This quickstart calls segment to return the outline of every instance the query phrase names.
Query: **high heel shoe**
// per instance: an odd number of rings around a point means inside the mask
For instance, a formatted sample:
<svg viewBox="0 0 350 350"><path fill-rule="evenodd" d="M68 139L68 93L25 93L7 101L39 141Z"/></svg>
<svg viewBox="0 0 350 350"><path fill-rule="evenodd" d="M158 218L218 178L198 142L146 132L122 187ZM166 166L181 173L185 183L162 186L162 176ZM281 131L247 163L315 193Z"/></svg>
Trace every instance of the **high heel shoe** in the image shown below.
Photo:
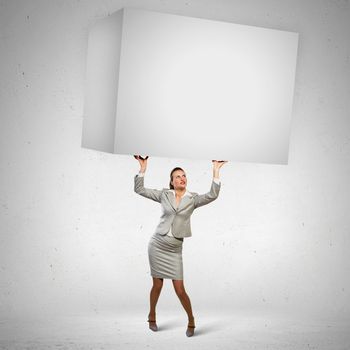
<svg viewBox="0 0 350 350"><path fill-rule="evenodd" d="M153 331L157 331L158 329L156 322L156 320L151 320L148 318L147 322L149 322L149 328Z"/></svg>
<svg viewBox="0 0 350 350"><path fill-rule="evenodd" d="M193 336L195 327L194 322L194 318L191 324L189 321L186 332L186 336L190 337Z"/></svg>

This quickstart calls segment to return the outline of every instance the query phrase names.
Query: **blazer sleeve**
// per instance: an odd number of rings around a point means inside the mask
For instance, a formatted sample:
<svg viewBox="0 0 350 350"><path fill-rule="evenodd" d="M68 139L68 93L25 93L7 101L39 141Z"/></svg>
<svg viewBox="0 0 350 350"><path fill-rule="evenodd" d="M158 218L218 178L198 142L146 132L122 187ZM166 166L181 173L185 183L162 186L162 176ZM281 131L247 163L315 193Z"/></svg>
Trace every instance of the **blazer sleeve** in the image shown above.
<svg viewBox="0 0 350 350"><path fill-rule="evenodd" d="M161 202L161 195L162 191L161 190L145 188L144 185L144 176L139 176L139 174L136 174L134 178L134 191L138 194L144 197L148 198L157 202Z"/></svg>
<svg viewBox="0 0 350 350"><path fill-rule="evenodd" d="M213 180L212 181L210 191L204 194L199 195L198 193L194 193L194 207L195 209L202 206L207 204L213 201L218 197L220 190L221 186L221 182L217 182Z"/></svg>

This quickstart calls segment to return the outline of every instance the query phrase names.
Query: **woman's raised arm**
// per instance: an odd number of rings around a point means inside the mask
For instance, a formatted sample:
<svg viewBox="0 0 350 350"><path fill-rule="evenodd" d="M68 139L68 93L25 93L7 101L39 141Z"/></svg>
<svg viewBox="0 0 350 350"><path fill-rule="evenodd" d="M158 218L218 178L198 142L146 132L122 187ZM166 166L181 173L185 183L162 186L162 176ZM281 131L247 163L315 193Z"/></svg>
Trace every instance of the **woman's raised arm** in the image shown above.
<svg viewBox="0 0 350 350"><path fill-rule="evenodd" d="M161 195L162 191L161 190L145 188L144 185L144 177L147 167L147 163L148 155L145 159L139 156L134 155L135 158L139 161L140 165L140 169L138 174L134 176L134 191L140 195L149 199L153 200L159 203L161 199Z"/></svg>
<svg viewBox="0 0 350 350"><path fill-rule="evenodd" d="M220 190L221 186L221 182L219 178L219 169L228 161L220 161L212 160L213 164L213 178L209 192L202 194L198 195L200 194L195 193L194 200L194 205L195 209L204 205L208 204L213 201L218 197Z"/></svg>

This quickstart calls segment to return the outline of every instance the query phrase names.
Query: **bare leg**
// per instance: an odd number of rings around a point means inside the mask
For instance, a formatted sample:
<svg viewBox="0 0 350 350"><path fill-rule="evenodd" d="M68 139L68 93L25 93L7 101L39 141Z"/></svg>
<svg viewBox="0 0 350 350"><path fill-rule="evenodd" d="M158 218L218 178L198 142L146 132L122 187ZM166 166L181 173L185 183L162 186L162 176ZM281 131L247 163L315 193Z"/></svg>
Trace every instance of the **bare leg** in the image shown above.
<svg viewBox="0 0 350 350"><path fill-rule="evenodd" d="M152 276L153 280L153 284L152 288L150 292L150 311L148 316L150 320L155 320L156 318L156 306L163 284L163 278L157 278ZM150 325L156 323L154 322L152 323L150 323Z"/></svg>
<svg viewBox="0 0 350 350"><path fill-rule="evenodd" d="M192 310L190 299L185 290L184 283L183 285L183 280L172 280L175 291L180 300L180 301L184 308L188 316L189 325L195 325Z"/></svg>

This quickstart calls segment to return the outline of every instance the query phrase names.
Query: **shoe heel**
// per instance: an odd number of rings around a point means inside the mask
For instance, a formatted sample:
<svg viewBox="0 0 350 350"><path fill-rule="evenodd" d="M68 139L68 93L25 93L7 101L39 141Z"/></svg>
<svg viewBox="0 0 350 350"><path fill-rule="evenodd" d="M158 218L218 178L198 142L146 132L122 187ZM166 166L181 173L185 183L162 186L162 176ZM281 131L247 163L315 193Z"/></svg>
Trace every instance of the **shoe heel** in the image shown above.
<svg viewBox="0 0 350 350"><path fill-rule="evenodd" d="M155 320L147 320L147 322L149 322L149 328L153 331L158 331L158 328L156 323L155 324L151 324L150 322L155 322L157 321Z"/></svg>

